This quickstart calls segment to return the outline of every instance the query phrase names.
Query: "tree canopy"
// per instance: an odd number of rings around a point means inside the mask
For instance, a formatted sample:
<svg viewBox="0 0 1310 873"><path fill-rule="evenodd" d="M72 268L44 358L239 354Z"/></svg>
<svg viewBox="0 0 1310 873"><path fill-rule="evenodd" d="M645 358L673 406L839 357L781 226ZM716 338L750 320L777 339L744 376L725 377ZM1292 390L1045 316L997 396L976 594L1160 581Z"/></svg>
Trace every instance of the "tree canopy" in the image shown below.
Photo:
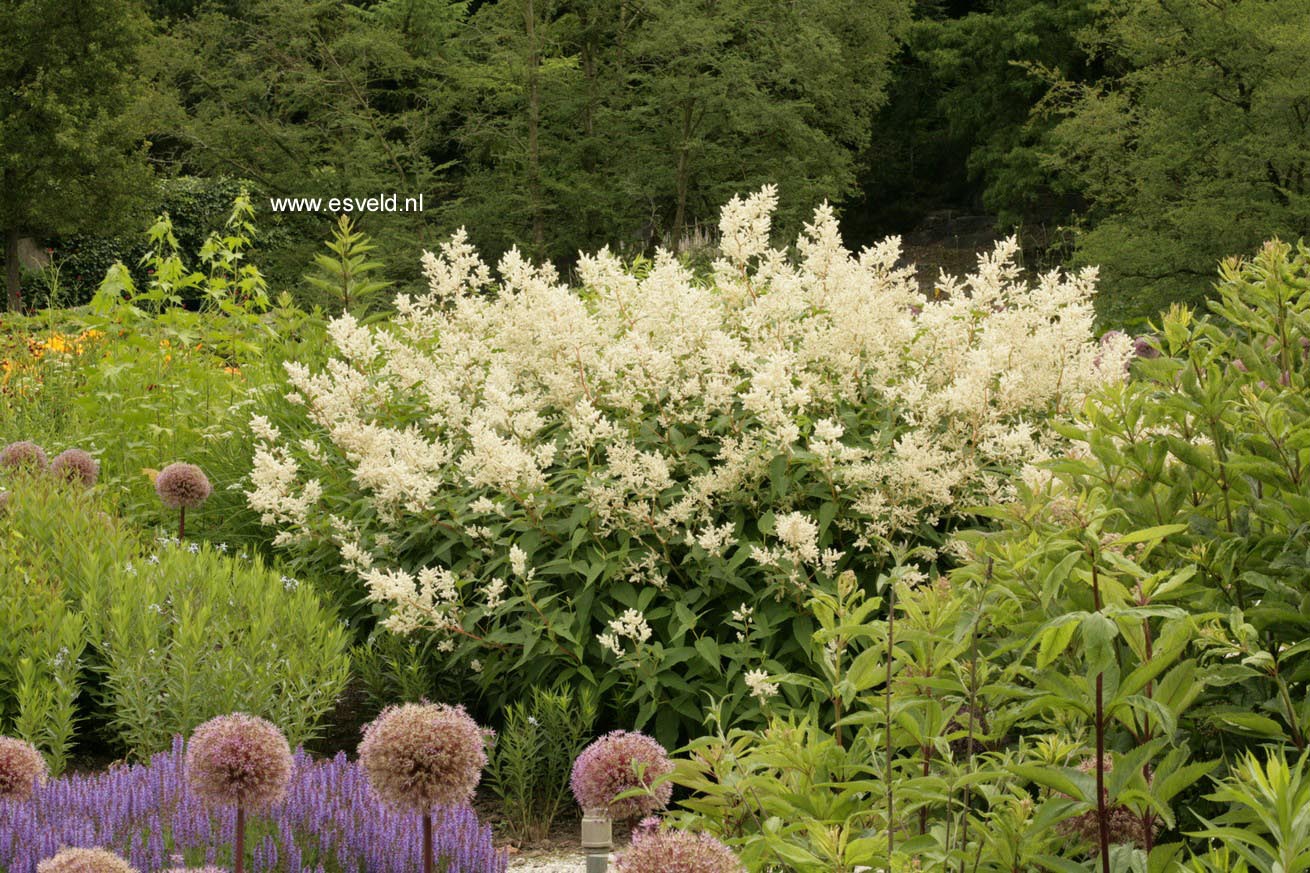
<svg viewBox="0 0 1310 873"><path fill-rule="evenodd" d="M7 297L11 309L19 306L18 242L23 235L40 237L120 227L149 184L137 107L140 52L149 34L149 22L139 5L131 0L11 0L5 4L0 51L0 223L5 235Z"/></svg>
<svg viewBox="0 0 1310 873"><path fill-rule="evenodd" d="M1106 282L1098 305L1106 325L1134 323L1174 300L1197 300L1209 290L1217 261L1276 235L1291 239L1307 234L1310 143L1310 40L1302 0L808 0L152 0L22 1L9 4L0 56L4 184L0 212L10 242L25 234L52 242L143 220L131 204L160 203L160 181L179 176L248 186L265 212L269 197L424 196L424 209L356 215L394 281L418 281L418 254L460 226L491 257L517 245L529 256L569 270L578 251L608 246L631 258L661 246L693 256L712 245L714 216L734 194L779 184L778 229L793 233L816 201L831 200L852 243L917 230L932 243L934 215L964 216L998 234L1019 231L1029 266L1100 264ZM325 209L265 215L264 259L274 280L295 283L336 221ZM944 255L930 246L912 251L931 260Z"/></svg>

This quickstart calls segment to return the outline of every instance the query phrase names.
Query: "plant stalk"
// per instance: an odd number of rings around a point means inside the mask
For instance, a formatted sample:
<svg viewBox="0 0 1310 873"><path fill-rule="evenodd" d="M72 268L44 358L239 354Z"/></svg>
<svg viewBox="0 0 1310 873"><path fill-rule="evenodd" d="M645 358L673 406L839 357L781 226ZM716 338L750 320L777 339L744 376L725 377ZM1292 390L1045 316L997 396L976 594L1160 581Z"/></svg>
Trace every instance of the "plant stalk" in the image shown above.
<svg viewBox="0 0 1310 873"><path fill-rule="evenodd" d="M1099 845L1102 873L1110 873L1108 813L1105 792L1104 775L1105 753L1105 733L1103 691L1103 672L1098 672L1095 684L1095 717L1097 813ZM1091 571L1095 611L1100 612L1102 607L1099 585L1099 577L1094 555Z"/></svg>
<svg viewBox="0 0 1310 873"><path fill-rule="evenodd" d="M433 873L434 859L433 834L433 823L431 811L424 813L422 826L423 836L423 856L422 865L423 873Z"/></svg>
<svg viewBox="0 0 1310 873"><path fill-rule="evenodd" d="M895 638L894 629L895 589L893 580L888 586L888 626L884 705L886 739L886 750L885 773L887 808L888 870L893 869L892 858L894 851L894 791L892 775L892 733L891 710L893 655Z"/></svg>
<svg viewBox="0 0 1310 873"><path fill-rule="evenodd" d="M245 867L245 810L243 804L238 803L236 813L236 830L234 848L234 873L244 873Z"/></svg>

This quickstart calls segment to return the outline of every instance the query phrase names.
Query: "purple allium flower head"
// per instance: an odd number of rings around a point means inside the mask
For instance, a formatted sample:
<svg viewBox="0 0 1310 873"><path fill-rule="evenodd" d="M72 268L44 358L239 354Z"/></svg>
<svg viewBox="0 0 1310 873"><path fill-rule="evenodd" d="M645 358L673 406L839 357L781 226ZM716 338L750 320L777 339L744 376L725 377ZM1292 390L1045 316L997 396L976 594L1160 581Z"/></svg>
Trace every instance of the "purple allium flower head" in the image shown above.
<svg viewBox="0 0 1310 873"><path fill-rule="evenodd" d="M103 849L93 848L72 848L63 850L53 857L37 864L37 873L139 873L136 869L118 855Z"/></svg>
<svg viewBox="0 0 1310 873"><path fill-rule="evenodd" d="M644 829L634 833L632 845L617 856L615 867L617 873L744 873L746 868L731 850L721 842L707 834L694 834L677 830Z"/></svg>
<svg viewBox="0 0 1310 873"><path fill-rule="evenodd" d="M0 450L0 466L22 472L44 472L48 469L49 463L45 451L38 445L30 441L25 440L12 443Z"/></svg>
<svg viewBox="0 0 1310 873"><path fill-rule="evenodd" d="M426 811L438 806L448 807L466 803L471 799L487 762L484 733L461 706L454 707L442 704L407 704L389 707L364 729L364 737L359 748L359 759L374 792L383 802L399 809Z"/></svg>
<svg viewBox="0 0 1310 873"><path fill-rule="evenodd" d="M212 486L203 471L197 466L184 463L174 463L165 467L156 477L155 488L158 495L165 506L173 509L198 507L206 501L212 492Z"/></svg>
<svg viewBox="0 0 1310 873"><path fill-rule="evenodd" d="M80 449L73 448L66 450L55 457L51 463L50 468L51 472L57 476L72 482L79 482L85 487L89 488L95 485L99 474L99 464L92 455Z"/></svg>
<svg viewBox="0 0 1310 873"><path fill-rule="evenodd" d="M1137 358L1152 359L1160 357L1160 352L1155 346L1152 341L1152 337L1141 335L1134 338L1133 343L1134 353Z"/></svg>
<svg viewBox="0 0 1310 873"><path fill-rule="evenodd" d="M36 786L45 783L48 773L47 765L38 751L29 743L13 738L0 736L0 800L26 801L30 798Z"/></svg>
<svg viewBox="0 0 1310 873"><path fill-rule="evenodd" d="M615 800L616 795L636 788L649 787L656 779L672 772L673 764L666 750L653 738L638 732L614 731L600 738L584 749L574 763L571 779L571 786L576 800L584 810L605 809L611 818L622 820L640 817L666 805L671 797L672 785L665 780L654 791L654 796L642 796ZM642 769L640 780L637 773L640 765Z"/></svg>
<svg viewBox="0 0 1310 873"><path fill-rule="evenodd" d="M273 724L261 718L238 713L212 719L198 727L187 744L186 767L188 780L197 793L210 803L250 806L262 806L281 798L291 777L293 760L287 739Z"/></svg>

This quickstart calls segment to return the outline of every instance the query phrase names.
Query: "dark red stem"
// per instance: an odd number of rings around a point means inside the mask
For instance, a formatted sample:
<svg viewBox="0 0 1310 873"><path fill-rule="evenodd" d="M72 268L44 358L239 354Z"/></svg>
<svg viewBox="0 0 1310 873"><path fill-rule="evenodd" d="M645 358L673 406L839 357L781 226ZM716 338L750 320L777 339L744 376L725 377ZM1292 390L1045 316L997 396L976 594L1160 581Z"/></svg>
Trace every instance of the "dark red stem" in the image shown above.
<svg viewBox="0 0 1310 873"><path fill-rule="evenodd" d="M237 804L236 829L234 853L235 857L234 866L235 873L244 873L245 865L245 812L243 804Z"/></svg>
<svg viewBox="0 0 1310 873"><path fill-rule="evenodd" d="M423 817L423 873L433 873L434 862L433 841L433 824L431 812L426 812Z"/></svg>

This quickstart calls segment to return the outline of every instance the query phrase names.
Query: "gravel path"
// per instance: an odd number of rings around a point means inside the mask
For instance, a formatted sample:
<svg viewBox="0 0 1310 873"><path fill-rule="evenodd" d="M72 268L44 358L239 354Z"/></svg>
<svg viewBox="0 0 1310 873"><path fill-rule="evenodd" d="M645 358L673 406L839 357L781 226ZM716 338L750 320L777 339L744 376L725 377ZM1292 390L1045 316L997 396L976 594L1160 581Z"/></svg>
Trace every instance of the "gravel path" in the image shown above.
<svg viewBox="0 0 1310 873"><path fill-rule="evenodd" d="M585 856L580 852L558 852L554 853L515 857L510 861L509 871L523 871L523 873L582 873L585 869Z"/></svg>

